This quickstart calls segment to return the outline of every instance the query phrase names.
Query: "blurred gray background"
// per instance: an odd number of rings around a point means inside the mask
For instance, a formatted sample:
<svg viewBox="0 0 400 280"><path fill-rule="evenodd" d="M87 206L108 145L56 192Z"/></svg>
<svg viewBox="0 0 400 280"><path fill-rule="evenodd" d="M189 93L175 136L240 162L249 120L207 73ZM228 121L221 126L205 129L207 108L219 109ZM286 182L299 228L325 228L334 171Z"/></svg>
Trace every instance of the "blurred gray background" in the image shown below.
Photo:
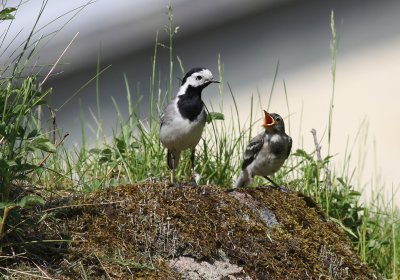
<svg viewBox="0 0 400 280"><path fill-rule="evenodd" d="M315 127L320 138L324 135L322 143L324 156L327 151L327 138L328 116L332 87L330 40L330 14L334 11L339 42L331 153L335 155L336 168L340 169L345 161L346 146L353 151L351 166L357 168L354 176L368 188L371 182L386 183L387 191L399 186L400 131L398 123L400 115L400 85L399 81L400 49L400 1L348 0L329 1L311 0L254 0L250 1L230 0L172 0L173 23L180 28L174 39L174 88L178 89L180 73L176 56L180 57L187 71L194 66L206 66L218 77L217 63L219 54L224 67L225 93L224 103L228 117L232 102L225 82L230 84L238 100L243 123L248 119L251 95L262 94L262 107L266 108L276 67L279 60L279 71L270 109L288 118L283 80L286 85L290 109L290 133L294 140L294 148L303 147L310 152L314 148L310 130ZM59 73L48 80L44 86L54 88L53 107L57 108L96 74L96 59L100 52L102 67L113 64L100 78L100 100L106 132L110 135L116 128L116 115L110 96L114 97L122 110L126 110L126 90L122 73L126 73L133 95L138 85L144 98L141 106L144 113L148 107L151 63L157 29L160 43L168 43L163 25L168 24L166 12L167 0L122 0L118 1L100 0L85 7L59 32L48 43L42 44L41 51L36 59L38 64L53 64L77 32L80 32L53 73ZM81 142L81 130L79 116L79 99L85 113L88 127L95 124L90 111L96 112L96 85L92 82L57 113L58 126L65 132L69 132L68 145L75 145ZM66 1L50 0L39 23L42 26L68 11L74 10L34 35L46 34L65 23L85 1L74 0ZM20 7L11 31L12 35L21 32L10 49L16 48L34 20L43 1L31 0ZM168 78L169 54L167 49L158 48L157 76L163 84ZM206 103L219 104L218 88L209 87L203 92ZM8 56L7 52L0 57L2 64ZM89 142L94 140L94 133L88 133ZM261 117L263 113L257 111L256 116ZM357 134L360 140L353 142Z"/></svg>

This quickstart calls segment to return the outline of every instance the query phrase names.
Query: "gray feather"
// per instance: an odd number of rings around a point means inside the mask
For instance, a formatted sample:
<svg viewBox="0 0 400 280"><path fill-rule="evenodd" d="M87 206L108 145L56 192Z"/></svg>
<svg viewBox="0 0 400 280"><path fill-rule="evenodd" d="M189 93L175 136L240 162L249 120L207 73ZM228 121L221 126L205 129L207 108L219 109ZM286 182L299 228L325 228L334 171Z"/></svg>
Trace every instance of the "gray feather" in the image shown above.
<svg viewBox="0 0 400 280"><path fill-rule="evenodd" d="M246 187L250 184L251 180L251 179L250 175L246 169L244 169L240 174L239 178L238 178L233 187L234 188Z"/></svg>
<svg viewBox="0 0 400 280"><path fill-rule="evenodd" d="M288 149L287 156L288 158L291 152L292 144L292 139L289 135L288 138Z"/></svg>
<svg viewBox="0 0 400 280"><path fill-rule="evenodd" d="M176 114L174 106L174 100L176 99L173 99L167 106L163 111L163 113L161 116L160 125L160 129L163 125L167 125L172 122L174 115Z"/></svg>

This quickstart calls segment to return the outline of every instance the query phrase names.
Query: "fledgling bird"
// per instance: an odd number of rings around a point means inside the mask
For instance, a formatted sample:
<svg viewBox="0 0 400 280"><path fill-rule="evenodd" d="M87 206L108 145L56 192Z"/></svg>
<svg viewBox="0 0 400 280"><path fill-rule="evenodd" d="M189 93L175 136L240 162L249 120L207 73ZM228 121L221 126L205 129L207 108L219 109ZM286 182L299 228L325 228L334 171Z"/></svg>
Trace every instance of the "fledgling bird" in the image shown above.
<svg viewBox="0 0 400 280"><path fill-rule="evenodd" d="M181 152L187 149L191 149L192 181L194 185L196 185L194 168L195 148L201 138L202 132L206 122L207 116L202 98L202 90L212 83L219 83L219 81L215 80L210 70L204 68L198 67L190 70L184 77L180 88L176 96L163 111L161 118L159 135L161 143L168 149L167 154L167 165L172 171L172 183L177 185L175 178L175 171L178 166Z"/></svg>
<svg viewBox="0 0 400 280"><path fill-rule="evenodd" d="M292 145L292 138L285 133L284 121L281 116L275 113L267 113L264 109L265 118L262 126L265 128L265 131L252 138L245 151L242 167L242 171L233 188L240 187L247 187L251 182L254 176L258 175L263 177L270 181L275 187L280 188L268 177L280 169L284 162L288 157L290 153Z"/></svg>

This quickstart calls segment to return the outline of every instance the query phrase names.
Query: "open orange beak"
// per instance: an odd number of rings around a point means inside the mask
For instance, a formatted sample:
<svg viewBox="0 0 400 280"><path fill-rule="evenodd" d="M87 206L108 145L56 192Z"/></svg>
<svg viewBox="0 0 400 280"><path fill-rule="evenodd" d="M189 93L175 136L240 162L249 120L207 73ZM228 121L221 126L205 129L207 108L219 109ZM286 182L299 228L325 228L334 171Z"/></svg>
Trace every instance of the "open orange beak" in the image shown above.
<svg viewBox="0 0 400 280"><path fill-rule="evenodd" d="M274 126L276 123L275 121L268 112L264 110L265 118L264 117L264 122L262 126L264 126L266 128Z"/></svg>

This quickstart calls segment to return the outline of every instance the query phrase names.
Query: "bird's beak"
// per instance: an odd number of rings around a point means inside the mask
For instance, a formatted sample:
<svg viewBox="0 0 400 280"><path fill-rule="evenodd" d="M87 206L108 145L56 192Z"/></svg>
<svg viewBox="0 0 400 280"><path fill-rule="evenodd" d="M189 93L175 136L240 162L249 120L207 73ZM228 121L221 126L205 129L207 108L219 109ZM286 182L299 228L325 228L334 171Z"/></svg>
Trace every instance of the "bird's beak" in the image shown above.
<svg viewBox="0 0 400 280"><path fill-rule="evenodd" d="M273 126L277 123L275 121L268 112L264 110L265 118L264 117L264 122L262 126L265 126L263 127L268 128Z"/></svg>
<svg viewBox="0 0 400 280"><path fill-rule="evenodd" d="M220 81L216 80L214 78L208 81L211 83L220 83Z"/></svg>

